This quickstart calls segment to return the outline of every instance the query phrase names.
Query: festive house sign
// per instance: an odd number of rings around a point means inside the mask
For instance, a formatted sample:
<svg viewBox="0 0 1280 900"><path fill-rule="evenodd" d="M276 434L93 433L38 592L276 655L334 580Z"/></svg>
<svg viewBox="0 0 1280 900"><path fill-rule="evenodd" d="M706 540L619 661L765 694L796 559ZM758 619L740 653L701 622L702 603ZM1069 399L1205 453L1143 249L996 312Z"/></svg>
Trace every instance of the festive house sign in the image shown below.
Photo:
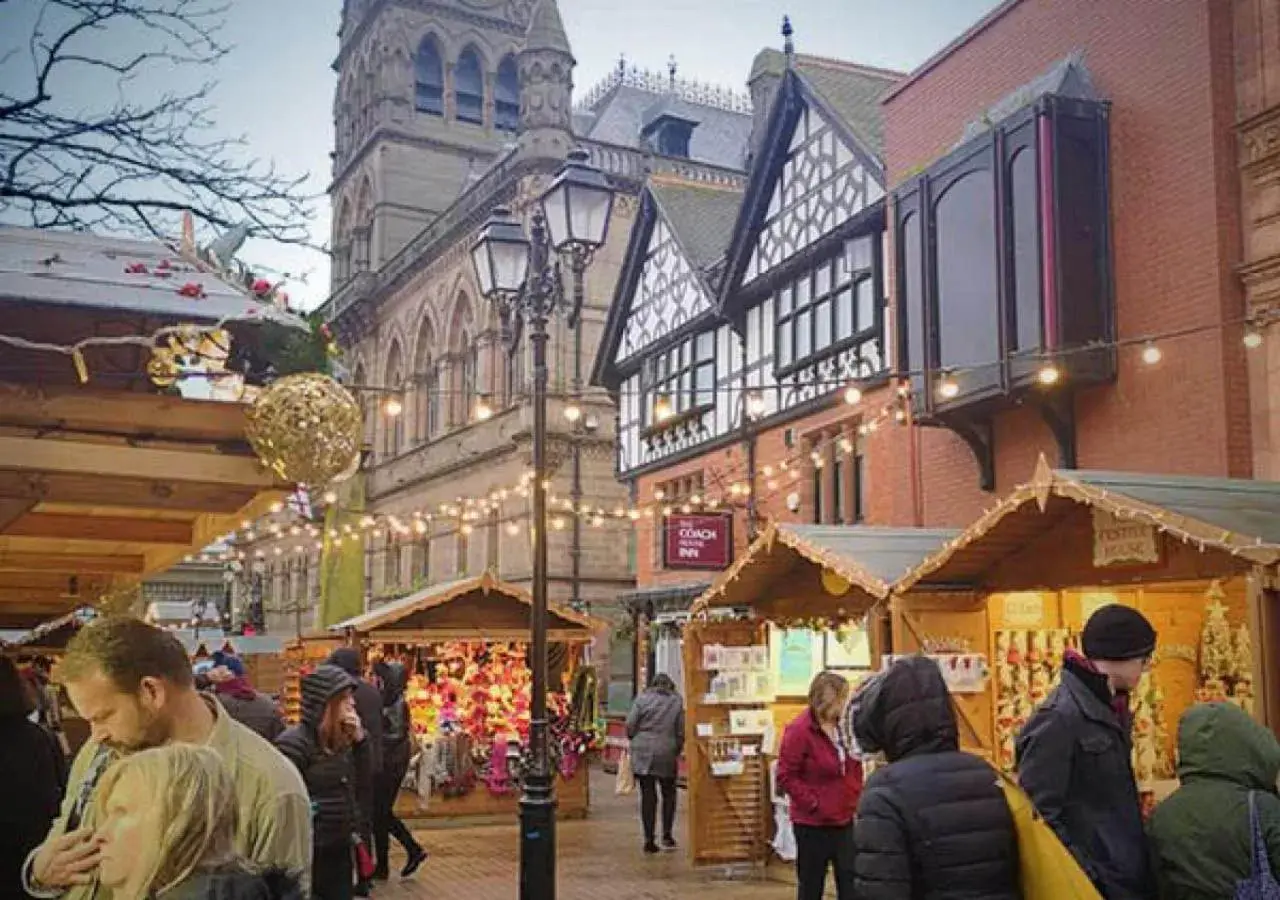
<svg viewBox="0 0 1280 900"><path fill-rule="evenodd" d="M663 547L663 566L670 569L702 569L719 570L727 568L731 561L733 544L732 537L731 517L722 515L674 514L666 517Z"/></svg>
<svg viewBox="0 0 1280 900"><path fill-rule="evenodd" d="M1144 564L1159 563L1160 559L1156 532L1153 526L1133 521L1122 521L1106 510L1093 508L1093 559L1095 568L1123 564Z"/></svg>

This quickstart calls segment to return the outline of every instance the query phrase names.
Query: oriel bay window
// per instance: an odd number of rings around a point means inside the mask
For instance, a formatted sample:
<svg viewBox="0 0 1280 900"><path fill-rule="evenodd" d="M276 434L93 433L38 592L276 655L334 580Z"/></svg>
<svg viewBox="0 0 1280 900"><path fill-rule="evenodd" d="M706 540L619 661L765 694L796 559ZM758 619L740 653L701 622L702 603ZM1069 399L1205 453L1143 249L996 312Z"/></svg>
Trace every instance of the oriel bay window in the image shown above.
<svg viewBox="0 0 1280 900"><path fill-rule="evenodd" d="M643 376L645 397L647 401L644 406L644 426L647 431L660 431L691 419L714 408L715 398L715 331L708 331L686 340L646 360Z"/></svg>
<svg viewBox="0 0 1280 900"><path fill-rule="evenodd" d="M993 484L991 414L1009 401L1024 398L1040 410L1059 444L1061 465L1074 466L1074 421L1070 393L1074 386L1111 380L1115 373L1109 223L1108 104L1098 100L1049 93L1039 96L944 157L895 194L900 373L911 379L917 413L924 424L942 424L956 431L977 454L984 485Z"/></svg>
<svg viewBox="0 0 1280 900"><path fill-rule="evenodd" d="M846 347L879 338L883 325L883 276L881 270L881 233L877 232L846 241L842 252L783 285L775 294L777 375L784 376Z"/></svg>

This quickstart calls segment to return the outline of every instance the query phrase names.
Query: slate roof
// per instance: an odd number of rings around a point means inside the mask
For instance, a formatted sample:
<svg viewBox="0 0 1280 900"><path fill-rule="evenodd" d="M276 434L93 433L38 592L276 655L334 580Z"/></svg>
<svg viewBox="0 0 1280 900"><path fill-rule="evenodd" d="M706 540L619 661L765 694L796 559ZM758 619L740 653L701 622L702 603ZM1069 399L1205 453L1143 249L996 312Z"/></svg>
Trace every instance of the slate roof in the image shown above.
<svg viewBox="0 0 1280 900"><path fill-rule="evenodd" d="M88 233L0 225L0 310L7 304L43 304L136 313L168 320L215 321L225 317L254 317L277 324L304 329L308 327L303 320L276 307L254 301L212 273L202 272L182 262L174 251L159 242L104 236ZM200 283L206 296L197 300L177 293L186 282ZM131 263L143 263L149 271L145 274L128 274L125 270ZM172 264L169 277L157 277L162 260Z"/></svg>
<svg viewBox="0 0 1280 900"><path fill-rule="evenodd" d="M1010 92L983 111L982 115L965 126L960 144L988 131L995 125L1044 96L1049 95L1087 100L1099 100L1101 97L1084 62L1082 53L1076 52L1057 62L1047 71Z"/></svg>
<svg viewBox="0 0 1280 900"><path fill-rule="evenodd" d="M743 193L741 189L723 187L685 182L651 179L648 186L670 227L686 252L690 263L704 274L721 260L729 245Z"/></svg>
<svg viewBox="0 0 1280 900"><path fill-rule="evenodd" d="M578 137L622 147L640 148L641 133L646 123L645 117L661 99L661 95L622 83L612 90L589 111L581 111L574 116L575 127L582 126L585 130L579 132ZM742 169L745 163L752 125L751 115L705 105L685 102L680 105L681 117L697 121L690 140L690 156L692 160L727 168Z"/></svg>
<svg viewBox="0 0 1280 900"><path fill-rule="evenodd" d="M820 97L864 145L867 150L882 158L884 154L883 118L880 103L881 98L904 74L852 63L798 54L795 60L795 69L812 90Z"/></svg>

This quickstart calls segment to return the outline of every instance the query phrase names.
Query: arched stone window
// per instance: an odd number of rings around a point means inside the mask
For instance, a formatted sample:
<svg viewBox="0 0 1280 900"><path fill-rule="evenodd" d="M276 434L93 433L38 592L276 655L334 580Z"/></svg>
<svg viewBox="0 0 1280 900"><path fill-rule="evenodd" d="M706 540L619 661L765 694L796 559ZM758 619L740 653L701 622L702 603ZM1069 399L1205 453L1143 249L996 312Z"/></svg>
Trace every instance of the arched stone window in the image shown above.
<svg viewBox="0 0 1280 900"><path fill-rule="evenodd" d="M402 451L404 442L404 416L402 408L401 414L394 416L382 415L383 441L383 456L388 459L395 457ZM392 344L388 354L384 386L397 389L404 381L403 361L400 345L398 342Z"/></svg>
<svg viewBox="0 0 1280 900"><path fill-rule="evenodd" d="M440 394L435 356L436 348L435 331L429 318L424 316L419 331L414 369L416 402L415 411L416 438L418 443L428 443L440 430Z"/></svg>
<svg viewBox="0 0 1280 900"><path fill-rule="evenodd" d="M344 199L341 204L334 236L332 257L333 273L333 281L335 285L340 285L346 282L351 274L351 254L352 248L351 239L352 217L350 200Z"/></svg>
<svg viewBox="0 0 1280 900"><path fill-rule="evenodd" d="M462 426L471 420L477 400L478 368L478 357L474 343L475 321L469 298L461 292L456 299L449 327L448 347L453 361L451 382L452 400L450 407L452 424Z"/></svg>
<svg viewBox="0 0 1280 900"><path fill-rule="evenodd" d="M454 72L454 84L456 115L458 120L475 124L483 124L484 100L484 77L479 55L474 47L468 46L459 57Z"/></svg>
<svg viewBox="0 0 1280 900"><path fill-rule="evenodd" d="M418 111L437 116L444 116L444 70L439 46L433 36L427 36L420 42L415 59L415 106Z"/></svg>
<svg viewBox="0 0 1280 900"><path fill-rule="evenodd" d="M519 81L515 57L509 54L501 62L498 68L495 86L494 107L494 124L497 129L513 132L518 129L520 108Z"/></svg>

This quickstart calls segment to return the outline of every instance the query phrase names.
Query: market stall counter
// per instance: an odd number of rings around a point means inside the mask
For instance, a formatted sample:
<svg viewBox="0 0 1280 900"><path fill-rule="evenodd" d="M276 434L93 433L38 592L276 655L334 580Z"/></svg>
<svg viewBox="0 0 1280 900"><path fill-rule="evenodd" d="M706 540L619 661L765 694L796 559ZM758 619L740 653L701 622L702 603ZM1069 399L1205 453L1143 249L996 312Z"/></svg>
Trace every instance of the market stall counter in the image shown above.
<svg viewBox="0 0 1280 900"><path fill-rule="evenodd" d="M345 643L361 649L367 668L379 659L400 660L411 674L407 691L415 748L409 774L395 808L401 818L440 820L509 817L517 812L522 754L528 738L531 676L528 661L531 597L523 590L486 573L481 576L432 586L330 627ZM590 642L595 624L590 617L554 607L548 612L550 748L556 769L559 816L570 818L585 816L589 802L585 757L601 743L594 671L583 665L583 648Z"/></svg>
<svg viewBox="0 0 1280 900"><path fill-rule="evenodd" d="M1153 663L1132 699L1134 718L1134 769L1149 804L1173 788L1176 724L1187 707L1203 699L1235 702L1274 728L1280 721L1280 691L1273 651L1277 637L1276 564L1280 557L1280 483L1051 469L1043 459L1032 478L897 582L892 607L892 639L899 651L969 651L990 660L991 678L984 688L962 699L962 743L1006 769L1013 768L1016 736L1029 715L1055 686L1065 650L1076 646L1084 622L1101 606L1119 603L1139 609L1157 629L1159 639Z"/></svg>
<svg viewBox="0 0 1280 900"><path fill-rule="evenodd" d="M774 523L692 604L683 642L687 704L685 753L688 765L689 851L695 864L767 865L768 873L791 879L795 848L785 799L774 784L776 753L784 727L803 710L811 678L824 669L839 671L855 684L878 668L887 651L887 602L893 582L957 532L853 526L811 526Z"/></svg>

